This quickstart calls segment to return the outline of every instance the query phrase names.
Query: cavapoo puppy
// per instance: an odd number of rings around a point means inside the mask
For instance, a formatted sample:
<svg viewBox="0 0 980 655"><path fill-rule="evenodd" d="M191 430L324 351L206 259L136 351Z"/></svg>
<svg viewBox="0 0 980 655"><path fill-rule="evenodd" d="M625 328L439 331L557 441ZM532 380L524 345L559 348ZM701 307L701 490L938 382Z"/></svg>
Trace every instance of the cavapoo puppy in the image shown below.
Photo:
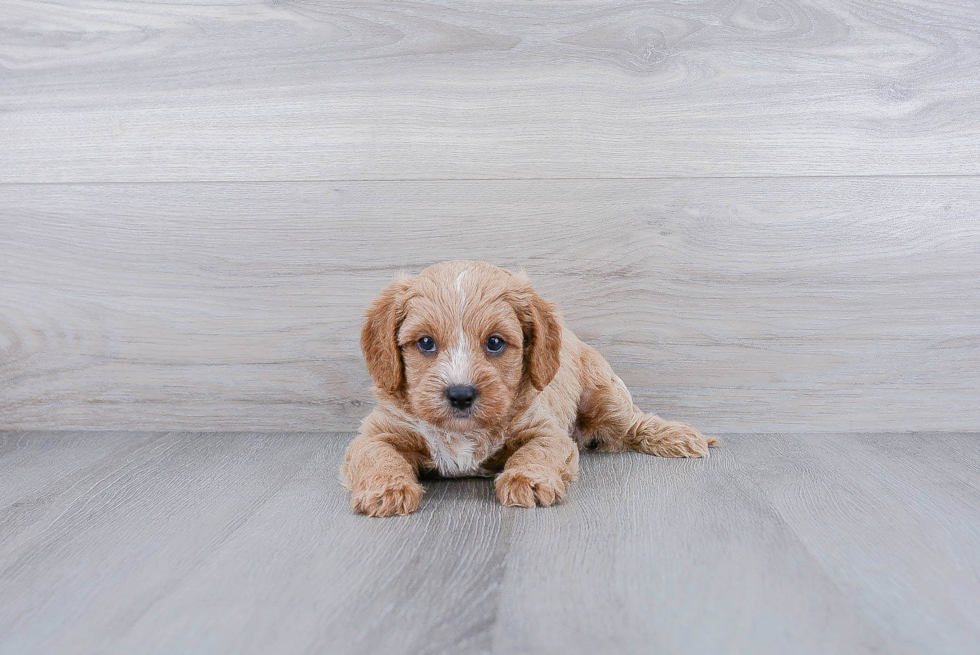
<svg viewBox="0 0 980 655"><path fill-rule="evenodd" d="M369 307L360 340L368 370L376 382L377 407L363 422L359 436L349 445L340 479L350 491L353 509L371 516L405 515L417 510L423 493L417 475L428 472L450 477L496 475L496 495L503 505L526 507L548 506L563 498L568 484L577 477L579 448L619 451L631 450L664 457L704 457L717 440L684 423L666 421L636 408L625 385L596 350L580 341L564 326L555 306L539 296L523 274L515 274L483 262L451 261L430 266L415 278L397 278Z"/></svg>

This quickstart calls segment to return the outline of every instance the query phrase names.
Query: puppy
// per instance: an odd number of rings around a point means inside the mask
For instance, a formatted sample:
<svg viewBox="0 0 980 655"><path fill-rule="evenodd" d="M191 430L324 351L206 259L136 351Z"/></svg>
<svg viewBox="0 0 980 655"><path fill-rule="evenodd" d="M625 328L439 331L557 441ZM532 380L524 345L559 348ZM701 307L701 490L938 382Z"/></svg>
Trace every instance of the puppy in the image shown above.
<svg viewBox="0 0 980 655"><path fill-rule="evenodd" d="M447 477L496 475L496 495L503 505L524 507L549 506L565 496L568 484L577 477L579 448L615 451L631 450L664 457L704 457L717 440L684 423L665 421L636 407L626 386L597 351L577 339L563 324L555 306L538 295L523 274L515 274L483 262L451 261L430 266L415 278L397 278L369 307L360 340L368 370L376 382L377 407L362 423L360 434L349 446L340 473L355 510L371 516L405 515L417 511L423 492L417 475L430 472Z"/></svg>

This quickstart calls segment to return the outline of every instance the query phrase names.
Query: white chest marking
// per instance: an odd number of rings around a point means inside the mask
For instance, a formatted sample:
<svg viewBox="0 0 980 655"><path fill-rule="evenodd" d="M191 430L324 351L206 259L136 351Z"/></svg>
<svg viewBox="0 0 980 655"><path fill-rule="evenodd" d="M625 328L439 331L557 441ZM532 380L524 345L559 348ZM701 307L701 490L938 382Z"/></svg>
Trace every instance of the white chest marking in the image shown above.
<svg viewBox="0 0 980 655"><path fill-rule="evenodd" d="M444 477L462 477L486 474L477 460L476 445L462 433L453 432L441 429L422 421L415 421L414 426L425 439L434 463L440 475Z"/></svg>

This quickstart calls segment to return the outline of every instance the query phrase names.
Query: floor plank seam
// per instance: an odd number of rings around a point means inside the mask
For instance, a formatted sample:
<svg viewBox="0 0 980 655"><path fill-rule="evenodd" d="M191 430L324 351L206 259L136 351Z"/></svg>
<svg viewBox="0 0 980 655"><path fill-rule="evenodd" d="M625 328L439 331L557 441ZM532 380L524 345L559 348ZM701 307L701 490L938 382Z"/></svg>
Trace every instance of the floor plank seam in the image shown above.
<svg viewBox="0 0 980 655"><path fill-rule="evenodd" d="M771 501L767 492L752 475L740 475L738 479L758 492L758 497L770 511L796 543L809 558L811 563L821 572L826 582L853 608L854 612L862 617L873 632L883 644L895 645L893 641L876 625L874 617L868 615L854 600L853 596L840 586L837 580L827 568L821 560L780 509Z"/></svg>
<svg viewBox="0 0 980 655"><path fill-rule="evenodd" d="M224 544L255 516L271 500L312 461L316 454L316 448L312 444L305 455L298 463L294 462L291 472L280 477L276 484L267 488L260 498L249 507L247 512L235 518L230 526L225 526L217 537L211 541L194 563L175 578L168 580L168 585L163 589L143 608L123 627L114 634L113 638L118 640L129 633L157 604L171 594L183 584L213 556L220 547Z"/></svg>

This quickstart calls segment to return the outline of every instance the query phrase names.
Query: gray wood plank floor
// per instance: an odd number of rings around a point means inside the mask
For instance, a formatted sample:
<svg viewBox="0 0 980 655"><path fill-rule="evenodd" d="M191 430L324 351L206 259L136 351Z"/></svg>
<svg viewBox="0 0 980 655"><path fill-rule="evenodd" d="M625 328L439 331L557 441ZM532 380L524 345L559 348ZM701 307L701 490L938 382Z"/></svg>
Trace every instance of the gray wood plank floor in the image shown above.
<svg viewBox="0 0 980 655"><path fill-rule="evenodd" d="M352 515L335 475L348 434L304 433L176 433L0 432L0 653L95 652L589 653L602 652L751 653L975 653L980 629L980 434L733 434L705 461L666 460L632 454L589 454L566 502L553 508L529 511L497 506L489 480L429 481L421 511L411 517L377 520Z"/></svg>

